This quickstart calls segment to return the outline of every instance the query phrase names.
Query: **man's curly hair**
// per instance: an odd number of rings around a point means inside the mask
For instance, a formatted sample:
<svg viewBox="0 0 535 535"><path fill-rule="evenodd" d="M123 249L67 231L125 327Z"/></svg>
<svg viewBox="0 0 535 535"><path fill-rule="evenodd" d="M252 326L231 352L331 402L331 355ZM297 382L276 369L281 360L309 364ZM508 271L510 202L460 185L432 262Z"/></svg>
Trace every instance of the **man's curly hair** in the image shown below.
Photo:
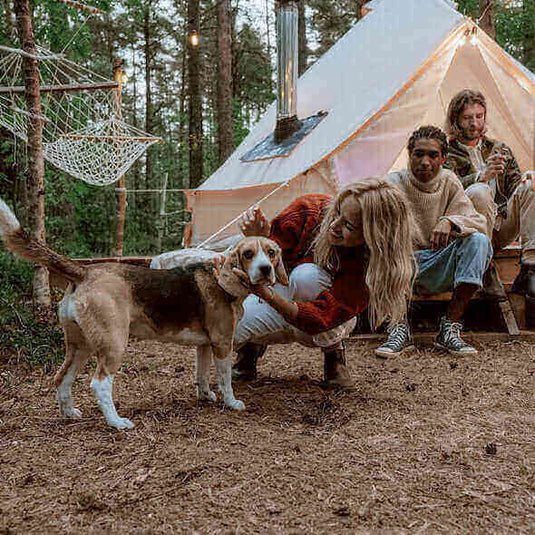
<svg viewBox="0 0 535 535"><path fill-rule="evenodd" d="M445 133L438 127L430 125L426 125L421 127L414 131L409 139L408 144L408 149L409 153L411 153L417 140L422 139L433 139L439 142L441 152L442 156L446 156L448 152L448 141Z"/></svg>

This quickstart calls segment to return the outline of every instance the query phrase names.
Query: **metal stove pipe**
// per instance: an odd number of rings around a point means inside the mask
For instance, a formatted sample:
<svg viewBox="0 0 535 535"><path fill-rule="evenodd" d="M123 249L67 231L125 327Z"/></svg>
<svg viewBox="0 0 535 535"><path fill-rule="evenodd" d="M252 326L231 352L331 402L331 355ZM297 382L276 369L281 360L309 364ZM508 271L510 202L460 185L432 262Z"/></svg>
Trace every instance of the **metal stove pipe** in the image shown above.
<svg viewBox="0 0 535 535"><path fill-rule="evenodd" d="M277 72L278 77L277 96L277 121L274 134L275 141L279 143L290 136L302 127L297 117L297 95L296 91L298 72L298 0L278 0L276 14L278 67Z"/></svg>

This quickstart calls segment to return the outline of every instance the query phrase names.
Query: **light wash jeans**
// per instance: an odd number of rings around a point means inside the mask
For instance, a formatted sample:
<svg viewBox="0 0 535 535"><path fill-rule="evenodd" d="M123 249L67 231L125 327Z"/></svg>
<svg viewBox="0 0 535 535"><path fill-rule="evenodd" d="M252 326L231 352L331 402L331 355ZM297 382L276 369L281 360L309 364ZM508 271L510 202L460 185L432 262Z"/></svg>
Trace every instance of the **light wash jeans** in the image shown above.
<svg viewBox="0 0 535 535"><path fill-rule="evenodd" d="M493 254L492 246L488 237L481 233L477 232L463 238L458 238L452 242L444 249L435 251L428 249L415 251L415 255L419 268L419 272L416 282L415 292L422 294L435 294L453 290L461 283L471 284L482 287L483 283L483 276L488 267Z"/></svg>
<svg viewBox="0 0 535 535"><path fill-rule="evenodd" d="M306 333L289 324L279 313L257 296L249 295L243 303L244 313L236 328L234 339L234 346L236 350L247 342L262 344L284 344L298 342L309 347L331 347L337 344L351 333L356 323L356 317L336 328L313 336ZM332 278L325 270L313 263L305 263L297 266L290 274L288 287L278 284L274 286L274 291L285 298L297 301L312 301L322 292L332 285Z"/></svg>

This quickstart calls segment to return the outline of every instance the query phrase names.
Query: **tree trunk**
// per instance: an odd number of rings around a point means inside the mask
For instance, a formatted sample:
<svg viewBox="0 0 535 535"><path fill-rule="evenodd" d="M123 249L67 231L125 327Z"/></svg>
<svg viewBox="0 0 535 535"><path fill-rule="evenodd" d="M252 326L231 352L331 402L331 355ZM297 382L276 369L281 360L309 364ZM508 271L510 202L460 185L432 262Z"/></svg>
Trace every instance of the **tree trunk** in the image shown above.
<svg viewBox="0 0 535 535"><path fill-rule="evenodd" d="M495 6L495 0L479 0L479 25L491 38L495 39L496 35L495 28L495 20L494 16Z"/></svg>
<svg viewBox="0 0 535 535"><path fill-rule="evenodd" d="M526 30L524 34L524 65L528 67L531 71L535 70L535 4L534 0L523 0L523 12L526 23Z"/></svg>
<svg viewBox="0 0 535 535"><path fill-rule="evenodd" d="M299 76L305 72L307 68L308 58L308 51L306 31L306 18L305 14L306 6L306 0L299 0L298 5L298 72Z"/></svg>
<svg viewBox="0 0 535 535"><path fill-rule="evenodd" d="M132 124L135 128L139 128L138 124L137 107L138 96L137 83L137 68L134 44L132 44L132 69L133 73L132 78L132 89L133 93L132 98ZM140 162L136 161L132 167L131 178L132 189L135 190L139 188L140 178ZM136 213L136 196L134 192L129 202L131 206L132 213Z"/></svg>
<svg viewBox="0 0 535 535"><path fill-rule="evenodd" d="M27 122L28 144L28 169L29 199L28 220L30 232L33 238L45 244L44 180L44 167L42 133L41 107L38 60L24 55L23 61L25 76L26 101L29 114ZM23 50L28 53L35 55L36 51L35 41L30 13L29 0L17 0L14 4L19 34ZM34 271L33 288L34 300L40 304L50 306L50 295L48 271L44 268L38 267Z"/></svg>
<svg viewBox="0 0 535 535"><path fill-rule="evenodd" d="M145 9L143 30L144 40L145 72L145 131L150 134L153 130L153 123L152 84L152 65L151 32L150 15L152 2L149 1ZM146 171L145 176L146 188L152 188L153 163L152 158L152 152L149 148L146 152Z"/></svg>
<svg viewBox="0 0 535 535"><path fill-rule="evenodd" d="M223 164L233 150L232 82L232 56L231 45L232 41L231 28L230 0L218 0L217 8L218 66L217 89L217 126L218 148L218 159L219 165Z"/></svg>
<svg viewBox="0 0 535 535"><path fill-rule="evenodd" d="M123 256L125 219L126 219L127 197L125 176L121 175L118 182L117 205L117 221L116 238L115 255L119 257ZM114 61L113 71L114 81L118 83L115 96L115 113L118 120L122 120L122 78L123 72L122 68L123 60L117 57Z"/></svg>
<svg viewBox="0 0 535 535"><path fill-rule="evenodd" d="M189 188L196 188L203 182L203 135L202 112L201 71L201 60L199 48L199 44L192 44L192 40L188 38L188 49L189 53L188 62L189 100ZM199 5L199 0L188 0L188 36L190 37L195 33L199 34L200 28Z"/></svg>
<svg viewBox="0 0 535 535"><path fill-rule="evenodd" d="M185 44L181 54L181 70L182 76L179 97L179 111L178 152L179 156L178 167L178 175L180 178L179 188L186 188L190 185L185 179L185 163L187 158L186 149L188 145L187 141L186 122L187 83L187 76L186 72L187 66L187 44Z"/></svg>
<svg viewBox="0 0 535 535"><path fill-rule="evenodd" d="M5 17L5 26L6 36L8 40L13 42L15 39L15 33L13 21L13 17L11 9L10 0L3 0Z"/></svg>

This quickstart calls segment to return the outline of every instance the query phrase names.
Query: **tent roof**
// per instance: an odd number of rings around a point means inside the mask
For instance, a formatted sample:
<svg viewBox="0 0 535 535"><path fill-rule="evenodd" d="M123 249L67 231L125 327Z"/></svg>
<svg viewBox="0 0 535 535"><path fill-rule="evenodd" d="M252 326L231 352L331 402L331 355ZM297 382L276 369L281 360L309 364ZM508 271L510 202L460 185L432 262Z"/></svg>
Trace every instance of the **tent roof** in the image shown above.
<svg viewBox="0 0 535 535"><path fill-rule="evenodd" d="M243 163L239 158L273 131L276 120L276 103L272 104L247 137L223 165L200 186L199 190L225 190L265 184L282 183L295 177L309 169L337 149L382 108L414 75L425 62L466 19L453 8L449 0L404 0L402 10L398 0L374 0L372 12L354 26L324 55L300 77L297 87L297 101L298 117L304 118L323 110L328 112L327 116L288 156Z"/></svg>

